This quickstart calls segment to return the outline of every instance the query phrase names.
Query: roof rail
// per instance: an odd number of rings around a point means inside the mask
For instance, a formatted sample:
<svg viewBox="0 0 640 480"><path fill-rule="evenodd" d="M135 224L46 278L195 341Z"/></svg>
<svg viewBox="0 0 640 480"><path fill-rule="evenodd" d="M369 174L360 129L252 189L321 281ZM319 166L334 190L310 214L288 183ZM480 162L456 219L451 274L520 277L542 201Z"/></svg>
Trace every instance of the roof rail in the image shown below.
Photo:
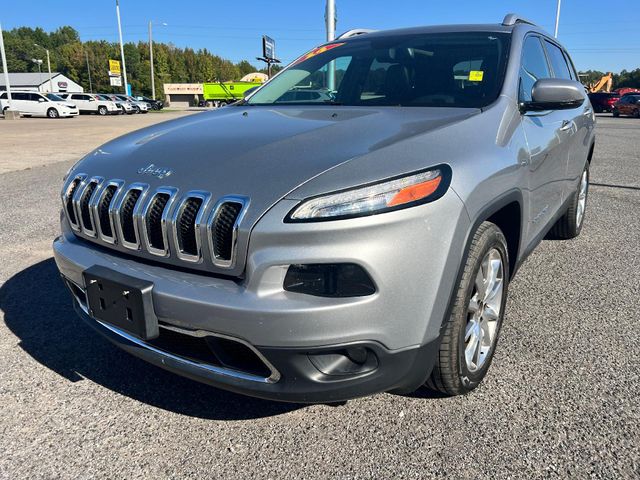
<svg viewBox="0 0 640 480"><path fill-rule="evenodd" d="M504 26L512 26L519 23L525 24L536 25L535 23L524 18L514 13L508 13L504 18L502 24Z"/></svg>
<svg viewBox="0 0 640 480"><path fill-rule="evenodd" d="M337 39L344 39L369 33L375 32L377 30L367 29L352 29L338 36Z"/></svg>

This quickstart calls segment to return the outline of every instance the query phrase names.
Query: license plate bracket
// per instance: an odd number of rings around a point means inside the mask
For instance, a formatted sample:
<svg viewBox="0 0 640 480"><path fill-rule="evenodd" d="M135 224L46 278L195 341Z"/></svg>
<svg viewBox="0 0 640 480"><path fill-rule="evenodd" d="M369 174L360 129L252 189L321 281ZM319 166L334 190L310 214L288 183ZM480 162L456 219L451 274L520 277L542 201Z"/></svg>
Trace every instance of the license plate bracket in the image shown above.
<svg viewBox="0 0 640 480"><path fill-rule="evenodd" d="M97 320L115 326L144 340L150 340L158 337L159 333L158 320L154 311L152 297L153 283L123 274L102 266L94 266L82 272L86 288L87 302L90 315Z"/></svg>

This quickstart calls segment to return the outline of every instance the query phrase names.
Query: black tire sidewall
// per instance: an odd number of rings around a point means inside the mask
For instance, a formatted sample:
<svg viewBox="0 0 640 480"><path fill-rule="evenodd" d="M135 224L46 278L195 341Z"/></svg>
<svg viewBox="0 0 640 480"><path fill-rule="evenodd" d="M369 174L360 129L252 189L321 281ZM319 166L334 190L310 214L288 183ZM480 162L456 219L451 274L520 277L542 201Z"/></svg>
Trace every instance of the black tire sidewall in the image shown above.
<svg viewBox="0 0 640 480"><path fill-rule="evenodd" d="M98 113L99 115L103 116L107 115L107 108L103 106L101 106L100 108L99 106Z"/></svg>
<svg viewBox="0 0 640 480"><path fill-rule="evenodd" d="M477 387L485 376L492 362L496 349L505 312L509 281L509 261L506 240L503 233L494 225L488 233L488 237L476 252L470 252L470 259L472 254L475 262L469 278L463 277L460 288L465 288L464 301L459 311L454 312L457 316L456 320L458 353L458 372L463 388L469 391ZM504 284L500 312L496 329L496 334L490 355L481 369L471 373L467 367L465 357L465 343L464 339L468 317L467 309L474 290L475 279L484 257L492 248L497 248L502 258Z"/></svg>
<svg viewBox="0 0 640 480"><path fill-rule="evenodd" d="M50 118L57 118L59 117L59 113L56 109L52 107L47 112L47 116ZM55 112L52 116L51 112Z"/></svg>

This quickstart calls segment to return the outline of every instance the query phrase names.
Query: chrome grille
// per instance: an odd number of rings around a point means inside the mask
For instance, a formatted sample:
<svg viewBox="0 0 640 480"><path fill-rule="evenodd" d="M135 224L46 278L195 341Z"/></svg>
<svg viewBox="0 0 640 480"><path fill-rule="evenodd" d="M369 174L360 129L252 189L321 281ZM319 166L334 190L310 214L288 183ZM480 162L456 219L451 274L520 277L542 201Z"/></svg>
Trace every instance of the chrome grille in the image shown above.
<svg viewBox="0 0 640 480"><path fill-rule="evenodd" d="M211 194L203 191L191 191L183 193L172 187L162 187L150 190L149 185L140 183L126 184L121 180L109 180L80 174L68 179L62 194L63 210L75 234L120 250L124 249L142 254L146 253L165 258L175 264L175 260L230 270L235 266L237 234L238 227L248 206L248 199L240 196L226 196L215 202L211 202Z"/></svg>

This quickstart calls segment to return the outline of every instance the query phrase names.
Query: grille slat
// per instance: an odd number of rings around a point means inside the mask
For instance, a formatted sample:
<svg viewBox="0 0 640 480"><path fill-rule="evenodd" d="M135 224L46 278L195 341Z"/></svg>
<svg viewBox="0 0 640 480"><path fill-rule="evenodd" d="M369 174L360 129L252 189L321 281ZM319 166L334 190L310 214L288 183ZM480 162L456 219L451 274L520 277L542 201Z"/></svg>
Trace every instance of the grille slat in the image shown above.
<svg viewBox="0 0 640 480"><path fill-rule="evenodd" d="M134 210L141 193L141 191L137 189L132 189L127 194L122 205L120 213L120 219L123 237L125 241L131 244L137 244L137 236L134 221Z"/></svg>
<svg viewBox="0 0 640 480"><path fill-rule="evenodd" d="M78 225L78 222L73 204L73 197L78 187L81 182L80 178L75 178L72 182L68 188L68 192L65 200L65 204L67 215L69 220L72 225Z"/></svg>
<svg viewBox="0 0 640 480"><path fill-rule="evenodd" d="M184 203L177 221L177 231L178 247L182 253L192 256L199 256L199 246L196 237L196 219L203 202L202 198L190 197Z"/></svg>
<svg viewBox="0 0 640 480"><path fill-rule="evenodd" d="M108 185L105 190L101 200L98 206L98 218L100 229L103 235L110 238L114 237L113 231L110 220L109 209L114 196L118 188L116 185Z"/></svg>
<svg viewBox="0 0 640 480"><path fill-rule="evenodd" d="M92 232L95 230L94 228L90 210L89 205L90 200L98 185L98 182L92 181L87 186L82 194L80 201L80 214L81 218L82 226L86 231Z"/></svg>
<svg viewBox="0 0 640 480"><path fill-rule="evenodd" d="M149 246L159 250L165 251L167 247L165 243L165 239L162 226L162 219L164 211L170 198L170 195L165 193L157 193L151 201L145 220Z"/></svg>
<svg viewBox="0 0 640 480"><path fill-rule="evenodd" d="M221 205L214 221L213 236L213 252L216 259L227 261L231 260L232 256L234 228L235 223L242 208L242 204L232 202L228 202Z"/></svg>

